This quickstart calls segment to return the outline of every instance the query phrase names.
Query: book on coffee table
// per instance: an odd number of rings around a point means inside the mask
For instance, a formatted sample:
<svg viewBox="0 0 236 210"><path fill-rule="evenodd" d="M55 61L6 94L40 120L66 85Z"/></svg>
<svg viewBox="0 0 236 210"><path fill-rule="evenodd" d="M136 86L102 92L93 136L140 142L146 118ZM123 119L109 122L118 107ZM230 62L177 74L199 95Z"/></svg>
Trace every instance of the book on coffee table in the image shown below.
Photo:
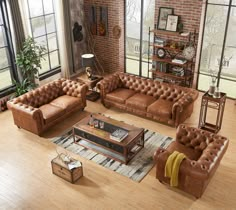
<svg viewBox="0 0 236 210"><path fill-rule="evenodd" d="M110 134L110 138L113 140L118 141L120 142L128 136L128 131L127 131L123 129L118 128L118 129L114 131L114 132Z"/></svg>

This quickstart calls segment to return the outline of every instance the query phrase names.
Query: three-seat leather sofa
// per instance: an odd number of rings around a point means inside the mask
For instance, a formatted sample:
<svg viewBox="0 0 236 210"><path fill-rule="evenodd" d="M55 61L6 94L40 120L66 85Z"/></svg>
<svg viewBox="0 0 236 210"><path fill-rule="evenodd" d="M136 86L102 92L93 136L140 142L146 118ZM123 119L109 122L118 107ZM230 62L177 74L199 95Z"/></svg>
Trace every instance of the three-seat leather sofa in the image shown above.
<svg viewBox="0 0 236 210"><path fill-rule="evenodd" d="M38 135L40 135L47 129L63 119L64 119L70 114L75 111L82 110L86 107L86 94L88 90L88 85L78 83L78 82L66 79L59 79L42 86L35 89L23 95L8 101L7 106L12 112L15 125Z"/></svg>
<svg viewBox="0 0 236 210"><path fill-rule="evenodd" d="M190 116L193 111L194 102L198 96L198 91L194 89L161 82L146 78L142 78L137 76L121 72L119 73L115 73L105 78L97 84L97 88L100 90L101 100L104 106L109 107L113 106L126 111L145 117L152 119L171 126L177 126L185 121Z"/></svg>

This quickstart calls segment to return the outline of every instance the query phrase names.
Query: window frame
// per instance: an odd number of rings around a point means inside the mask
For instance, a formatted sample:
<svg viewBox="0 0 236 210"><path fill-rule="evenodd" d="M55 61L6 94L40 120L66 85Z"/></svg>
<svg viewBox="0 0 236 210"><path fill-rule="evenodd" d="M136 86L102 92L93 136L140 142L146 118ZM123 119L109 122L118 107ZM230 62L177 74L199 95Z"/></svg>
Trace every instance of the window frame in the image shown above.
<svg viewBox="0 0 236 210"><path fill-rule="evenodd" d="M42 4L42 7L43 11L42 15L32 16L34 17L31 16L29 0L26 0L27 6L29 23L30 27L30 31L31 35L34 40L41 37L46 37L46 44L47 52L43 55L47 55L48 60L49 68L48 70L42 73L39 72L39 79L40 81L52 76L61 72L61 67L60 54L58 38L58 32L57 28L56 19L55 9L54 0L52 0L53 11L50 13L45 14L44 0L41 0ZM33 31L32 19L43 17L44 25L45 29L45 33L41 35L37 36L34 36ZM47 33L46 21L46 16L51 16L49 15L53 15L53 19L55 24L55 31ZM57 48L51 51L49 49L48 36L52 35L50 34L55 34L56 36L56 38ZM58 53L58 66L53 68L51 67L51 63L50 54L57 51Z"/></svg>
<svg viewBox="0 0 236 210"><path fill-rule="evenodd" d="M4 31L6 38L6 42L4 46L0 47L2 49L4 48L8 50L7 54L8 66L4 67L5 68L0 69L0 71L9 68L12 84L10 86L6 86L6 87L0 90L0 97L3 97L8 95L13 92L14 92L15 88L15 85L13 84L13 80L18 81L19 81L16 65L15 60L15 56L12 38L9 16L8 12L9 12L6 0L1 0L0 3L0 8L2 15L2 22L1 26Z"/></svg>

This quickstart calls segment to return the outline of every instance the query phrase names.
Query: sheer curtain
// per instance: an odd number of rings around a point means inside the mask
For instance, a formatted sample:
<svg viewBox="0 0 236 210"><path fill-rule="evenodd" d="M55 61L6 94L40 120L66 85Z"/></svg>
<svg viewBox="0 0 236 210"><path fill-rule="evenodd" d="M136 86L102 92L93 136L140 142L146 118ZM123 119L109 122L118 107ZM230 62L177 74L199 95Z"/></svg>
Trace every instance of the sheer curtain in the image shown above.
<svg viewBox="0 0 236 210"><path fill-rule="evenodd" d="M61 67L62 77L69 78L70 78L70 76L73 71L73 60L72 45L71 28L70 7L70 1L66 0L58 0L55 5L56 13L57 26L58 34L58 40L59 44L60 54Z"/></svg>

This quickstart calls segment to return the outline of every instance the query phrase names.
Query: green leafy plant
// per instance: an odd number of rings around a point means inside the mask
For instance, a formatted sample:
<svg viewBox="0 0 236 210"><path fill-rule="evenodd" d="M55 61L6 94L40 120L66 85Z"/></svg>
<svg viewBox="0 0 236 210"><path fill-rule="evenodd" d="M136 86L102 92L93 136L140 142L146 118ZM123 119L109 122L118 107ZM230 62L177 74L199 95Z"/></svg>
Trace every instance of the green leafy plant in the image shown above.
<svg viewBox="0 0 236 210"><path fill-rule="evenodd" d="M15 88L15 93L12 98L17 97L29 91L30 88L31 90L30 85L30 83L26 77L22 82L16 82L14 79L13 84L15 85L16 89Z"/></svg>
<svg viewBox="0 0 236 210"><path fill-rule="evenodd" d="M17 84L19 88L21 85L23 89L27 89L34 88L38 85L35 84L35 78L38 78L38 74L39 70L42 66L41 65L41 60L42 60L46 50L43 46L37 45L33 38L29 37L24 41L22 49L17 55L16 58L16 62L17 66L21 69L23 78L23 80L20 84L15 83L16 86Z"/></svg>

